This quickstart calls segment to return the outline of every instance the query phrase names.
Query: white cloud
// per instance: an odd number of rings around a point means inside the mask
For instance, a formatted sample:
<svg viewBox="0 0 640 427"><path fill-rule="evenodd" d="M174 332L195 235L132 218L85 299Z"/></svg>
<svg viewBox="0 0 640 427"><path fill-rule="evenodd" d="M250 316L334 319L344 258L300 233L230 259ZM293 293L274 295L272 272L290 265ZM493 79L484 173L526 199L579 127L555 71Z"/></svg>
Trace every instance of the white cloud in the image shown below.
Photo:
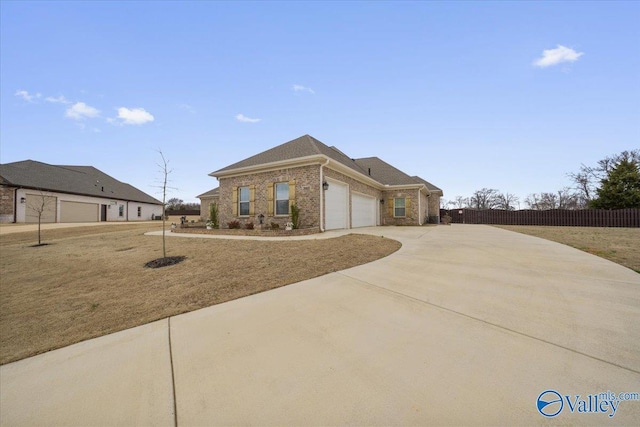
<svg viewBox="0 0 640 427"><path fill-rule="evenodd" d="M310 94L315 94L315 91L311 88L296 84L295 83L292 87L294 91L298 92L302 91L312 93Z"/></svg>
<svg viewBox="0 0 640 427"><path fill-rule="evenodd" d="M61 95L56 98L50 96L45 98L45 101L52 103L71 104L71 101L67 100L64 96Z"/></svg>
<svg viewBox="0 0 640 427"><path fill-rule="evenodd" d="M179 108L183 110L185 110L193 114L197 113L196 112L196 110L191 105L187 104L179 104L178 107Z"/></svg>
<svg viewBox="0 0 640 427"><path fill-rule="evenodd" d="M93 107L89 106L82 102L77 102L66 110L65 116L74 120L83 120L87 118L94 118L99 116L100 111Z"/></svg>
<svg viewBox="0 0 640 427"><path fill-rule="evenodd" d="M148 112L142 108L135 108L131 109L124 107L119 107L118 110L118 119L120 119L122 124L133 125L141 125L155 120L153 115Z"/></svg>
<svg viewBox="0 0 640 427"><path fill-rule="evenodd" d="M17 90L14 95L19 97L28 102L33 102L35 98L40 98L41 94L40 93L36 93L35 95L30 94L28 91L22 90Z"/></svg>
<svg viewBox="0 0 640 427"><path fill-rule="evenodd" d="M575 62L585 53L577 52L574 50L558 44L558 47L554 49L543 50L542 57L538 59L534 62L534 65L540 67L547 67L555 65L566 62Z"/></svg>
<svg viewBox="0 0 640 427"><path fill-rule="evenodd" d="M235 117L238 121L243 122L252 123L256 123L261 121L261 119L257 118L251 118L247 117L242 114L237 114Z"/></svg>

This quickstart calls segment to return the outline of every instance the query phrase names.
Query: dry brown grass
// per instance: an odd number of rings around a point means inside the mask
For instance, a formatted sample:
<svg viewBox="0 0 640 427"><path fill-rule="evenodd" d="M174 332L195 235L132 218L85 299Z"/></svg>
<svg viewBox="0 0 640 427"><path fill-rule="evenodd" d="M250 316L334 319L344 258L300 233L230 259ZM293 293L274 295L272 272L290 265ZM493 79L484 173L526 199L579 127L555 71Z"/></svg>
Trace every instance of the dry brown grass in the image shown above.
<svg viewBox="0 0 640 427"><path fill-rule="evenodd" d="M610 228L588 227L565 227L543 226L513 226L501 225L496 227L518 232L565 244L623 265L640 273L640 228Z"/></svg>
<svg viewBox="0 0 640 427"><path fill-rule="evenodd" d="M143 235L147 230L160 229L159 225L132 225L113 227L85 227L70 229L48 230L44 238L48 246L32 247L35 233L18 233L0 236L0 363L6 363L84 340L322 275L379 259L399 249L400 242L375 236L351 235L331 239L288 241L256 241L180 238L167 238L167 255L185 255L187 259L178 265L157 269L143 268L146 262L161 256L161 237Z"/></svg>

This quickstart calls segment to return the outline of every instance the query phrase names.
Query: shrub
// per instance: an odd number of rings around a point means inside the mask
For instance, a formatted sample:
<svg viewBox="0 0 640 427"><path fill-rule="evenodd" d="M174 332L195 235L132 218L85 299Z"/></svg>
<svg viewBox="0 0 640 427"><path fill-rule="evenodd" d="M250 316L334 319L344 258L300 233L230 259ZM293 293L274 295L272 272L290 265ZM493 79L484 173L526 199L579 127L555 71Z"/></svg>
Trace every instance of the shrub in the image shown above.
<svg viewBox="0 0 640 427"><path fill-rule="evenodd" d="M452 217L447 214L443 215L445 216L442 216L441 220L443 224L448 225L451 223Z"/></svg>
<svg viewBox="0 0 640 427"><path fill-rule="evenodd" d="M271 229L274 230L278 230L280 227L278 223L272 222L271 225Z"/></svg>
<svg viewBox="0 0 640 427"><path fill-rule="evenodd" d="M245 224L245 228L248 230L253 230L254 228L254 223L252 222L248 222Z"/></svg>
<svg viewBox="0 0 640 427"><path fill-rule="evenodd" d="M239 229L241 228L239 220L233 220L229 222L228 223L228 227L231 229Z"/></svg>
<svg viewBox="0 0 640 427"><path fill-rule="evenodd" d="M296 204L292 204L291 207L291 221L293 225L292 228L294 229L298 229L299 227L299 218L300 210L297 206Z"/></svg>
<svg viewBox="0 0 640 427"><path fill-rule="evenodd" d="M219 229L218 211L218 207L217 203L211 203L209 206L210 213L210 217L208 223L210 223L211 227L215 229Z"/></svg>

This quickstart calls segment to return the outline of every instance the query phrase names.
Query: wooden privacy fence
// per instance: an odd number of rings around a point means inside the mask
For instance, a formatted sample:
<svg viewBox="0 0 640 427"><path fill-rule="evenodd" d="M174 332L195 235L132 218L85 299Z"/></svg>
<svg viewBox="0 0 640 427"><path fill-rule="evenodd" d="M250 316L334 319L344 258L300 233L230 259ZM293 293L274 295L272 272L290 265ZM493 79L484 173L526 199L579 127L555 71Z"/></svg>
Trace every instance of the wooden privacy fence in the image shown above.
<svg viewBox="0 0 640 427"><path fill-rule="evenodd" d="M568 226L604 227L640 227L640 209L602 210L598 209L568 210L557 209L553 210L526 210L510 211L502 210L454 209L440 209L441 220L447 213L452 219L452 223L478 224L523 225Z"/></svg>

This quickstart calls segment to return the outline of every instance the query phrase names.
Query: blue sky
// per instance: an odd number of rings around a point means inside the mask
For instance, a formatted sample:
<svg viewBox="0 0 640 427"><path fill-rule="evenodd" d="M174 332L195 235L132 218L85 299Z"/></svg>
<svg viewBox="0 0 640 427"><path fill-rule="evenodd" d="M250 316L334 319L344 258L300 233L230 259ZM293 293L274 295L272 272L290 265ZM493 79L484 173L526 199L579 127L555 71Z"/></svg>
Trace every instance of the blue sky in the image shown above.
<svg viewBox="0 0 640 427"><path fill-rule="evenodd" d="M195 196L218 185L208 173L307 133L353 157L377 156L412 175L419 175L444 189L446 200L486 187L517 194L523 202L528 193L558 190L570 184L567 174L608 155L640 147L640 2L274 2L53 2L2 1L0 33L0 162L5 163L29 159L55 164L92 165L159 198L158 147L170 161L172 196L196 202Z"/></svg>

